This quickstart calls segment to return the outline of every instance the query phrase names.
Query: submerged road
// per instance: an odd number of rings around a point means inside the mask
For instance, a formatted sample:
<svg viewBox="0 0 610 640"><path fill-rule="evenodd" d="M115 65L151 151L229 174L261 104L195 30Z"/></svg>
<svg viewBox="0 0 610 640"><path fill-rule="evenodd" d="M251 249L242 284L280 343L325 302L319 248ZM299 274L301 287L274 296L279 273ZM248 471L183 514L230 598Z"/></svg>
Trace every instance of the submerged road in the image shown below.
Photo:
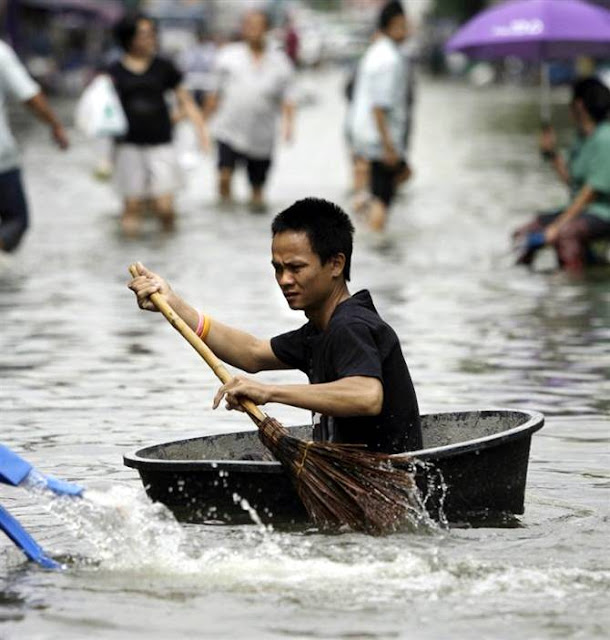
<svg viewBox="0 0 610 640"><path fill-rule="evenodd" d="M287 309L274 281L269 252L271 214L253 217L243 206L229 212L215 207L213 159L202 159L186 174L177 233L163 237L151 221L142 239L127 242L118 235L118 201L109 185L92 179L96 150L75 134L70 152L59 155L38 127L21 134L33 224L21 250L0 272L0 439L46 471L91 487L95 502L73 506L41 503L17 490L0 486L0 501L24 522L51 553L70 565L61 575L23 564L21 556L0 536L0 637L7 640L29 638L296 638L602 638L607 634L610 587L607 523L609 515L610 297L607 272L573 282L560 274L530 273L510 267L508 232L537 209L561 203L563 192L537 158L533 137L537 95L506 88L482 91L423 80L419 90L412 154L415 175L391 213L390 243L382 250L358 233L351 289L370 288L381 313L400 334L423 412L486 407L517 407L544 411L548 424L533 440L525 514L518 529L461 529L374 539L358 535L327 536L272 532L258 527L179 527L145 500L135 472L122 466L122 454L145 444L250 426L243 415L210 410L216 381L201 361L160 316L140 312L126 287L128 263L138 259L165 275L187 299L225 321L266 337L298 326L303 318ZM268 193L272 213L307 195L324 196L348 207L348 164L342 136L342 75L333 71L302 78L302 93L309 98L298 115L295 144L280 148ZM268 410L285 423L307 423L307 413L274 405ZM268 380L303 380L298 374L282 372L263 375ZM238 197L245 198L245 183L238 181Z"/></svg>

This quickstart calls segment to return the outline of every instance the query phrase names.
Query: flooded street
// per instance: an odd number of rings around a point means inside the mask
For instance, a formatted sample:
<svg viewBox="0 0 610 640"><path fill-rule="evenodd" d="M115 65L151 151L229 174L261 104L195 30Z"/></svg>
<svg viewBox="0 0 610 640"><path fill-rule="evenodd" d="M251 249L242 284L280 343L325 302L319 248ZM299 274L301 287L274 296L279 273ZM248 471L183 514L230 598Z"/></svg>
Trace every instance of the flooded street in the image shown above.
<svg viewBox="0 0 610 640"><path fill-rule="evenodd" d="M161 316L139 311L127 286L127 266L136 259L164 275L187 300L226 322L266 337L300 326L303 316L288 309L275 283L270 262L270 215L253 216L243 208L223 212L216 207L214 166L211 157L189 171L179 203L179 228L173 236L161 236L152 222L141 240L126 241L118 235L118 200L109 185L91 178L96 152L74 133L72 150L60 155L37 127L20 135L33 225L19 253L0 272L0 440L46 471L89 487L89 500L71 506L37 499L21 490L0 486L0 502L23 522L52 555L67 563L64 573L45 572L26 562L4 537L0 537L0 639L33 639L300 638L441 639L448 638L606 638L610 618L609 503L610 469L610 273L605 270L576 282L562 274L525 272L511 266L508 233L538 209L562 203L564 193L537 156L534 135L537 93L508 87L483 90L427 80L420 83L412 153L415 176L395 205L390 222L391 243L382 250L357 233L351 291L369 287L380 313L399 333L423 413L508 406L544 412L547 426L533 437L524 517L519 528L460 528L377 539L355 534L278 533L256 525L235 527L180 526L146 499L136 472L122 465L122 455L147 444L251 427L244 415L211 409L216 378ZM328 198L348 207L349 166L343 140L343 76L333 71L302 78L302 93L310 98L299 113L294 145L280 148L267 196L273 213L309 194ZM307 412L274 405L268 411L287 425L308 422ZM304 381L297 372L262 374L264 381ZM239 178L237 195L246 198L245 180Z"/></svg>

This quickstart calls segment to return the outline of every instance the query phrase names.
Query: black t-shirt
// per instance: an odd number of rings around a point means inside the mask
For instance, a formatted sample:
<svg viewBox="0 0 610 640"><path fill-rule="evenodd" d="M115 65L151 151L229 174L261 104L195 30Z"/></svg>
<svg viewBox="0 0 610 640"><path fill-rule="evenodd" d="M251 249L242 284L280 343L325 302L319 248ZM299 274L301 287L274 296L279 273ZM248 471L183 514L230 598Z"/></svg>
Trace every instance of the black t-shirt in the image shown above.
<svg viewBox="0 0 610 640"><path fill-rule="evenodd" d="M321 332L310 322L299 329L272 338L271 345L276 357L287 365L305 372L311 383L325 383L352 376L374 377L382 382L384 393L382 412L378 415L346 418L314 415L314 439L340 443L366 444L369 450L396 453L423 448L418 405L412 381L396 334L392 328L379 317L368 291L360 291L337 306L325 331Z"/></svg>
<svg viewBox="0 0 610 640"><path fill-rule="evenodd" d="M108 72L112 77L129 125L127 134L119 140L141 145L153 145L170 143L172 129L169 111L165 98L165 92L176 88L182 80L182 74L171 61L156 56L145 73L133 73L118 61L109 66Z"/></svg>

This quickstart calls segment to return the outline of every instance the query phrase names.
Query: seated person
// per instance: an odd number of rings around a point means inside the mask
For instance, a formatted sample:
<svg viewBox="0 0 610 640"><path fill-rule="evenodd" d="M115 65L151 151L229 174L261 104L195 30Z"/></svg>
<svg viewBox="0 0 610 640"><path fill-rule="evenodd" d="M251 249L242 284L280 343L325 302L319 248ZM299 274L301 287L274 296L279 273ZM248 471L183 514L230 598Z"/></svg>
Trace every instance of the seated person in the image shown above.
<svg viewBox="0 0 610 640"><path fill-rule="evenodd" d="M308 322L300 328L267 340L258 338L203 315L180 298L164 280L138 263L139 275L128 284L136 295L140 308L155 311L150 295L157 292L166 297L169 304L224 362L250 373L266 370L299 369L307 375L311 384L264 384L247 377L237 377L220 388L214 400L214 408L225 398L228 409L240 409L239 398L247 398L259 405L275 402L311 410L313 417L313 440L366 445L369 451L395 453L423 448L418 405L413 385L396 333L378 314L368 291L360 291L353 295L348 291L354 231L350 218L337 206L322 199L308 198L299 201L275 217L272 226L272 262L276 280L290 308L304 312Z"/></svg>
<svg viewBox="0 0 610 640"><path fill-rule="evenodd" d="M610 238L610 124L608 117L610 110L610 90L598 79L592 77L577 81L573 87L571 111L577 130L576 140L566 159L557 152L555 132L549 128L543 132L540 142L541 151L548 158L559 177L570 188L570 201L563 209L539 215L531 222L517 230L513 237L524 246L516 264L531 265L538 249L546 245L553 246L557 254L559 265L570 272L581 272L586 263L590 242L602 238Z"/></svg>

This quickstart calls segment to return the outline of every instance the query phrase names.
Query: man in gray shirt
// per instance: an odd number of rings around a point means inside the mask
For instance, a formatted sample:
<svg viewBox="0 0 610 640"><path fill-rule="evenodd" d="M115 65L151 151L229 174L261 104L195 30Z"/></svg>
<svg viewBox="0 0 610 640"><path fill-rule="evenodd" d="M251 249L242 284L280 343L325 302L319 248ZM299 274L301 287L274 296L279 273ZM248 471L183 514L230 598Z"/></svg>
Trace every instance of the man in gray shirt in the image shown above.
<svg viewBox="0 0 610 640"><path fill-rule="evenodd" d="M250 204L252 211L265 211L263 190L271 163L278 117L282 115L283 137L289 141L292 136L294 107L290 94L290 88L293 72L292 66L287 56L281 51L271 49L266 42L268 19L265 13L259 10L253 10L244 16L242 27L243 41L226 45L219 51L215 66L215 90L207 97L206 116L215 113L213 131L218 144L219 194L222 201L231 201L231 186L234 169L239 165L245 165L252 191Z"/></svg>
<svg viewBox="0 0 610 640"><path fill-rule="evenodd" d="M0 40L0 254L12 251L17 248L28 226L28 210L21 179L18 149L9 127L6 101L9 96L25 105L41 120L50 126L54 141L62 149L68 148L68 140L63 127L48 104L39 87L29 75L11 48Z"/></svg>

